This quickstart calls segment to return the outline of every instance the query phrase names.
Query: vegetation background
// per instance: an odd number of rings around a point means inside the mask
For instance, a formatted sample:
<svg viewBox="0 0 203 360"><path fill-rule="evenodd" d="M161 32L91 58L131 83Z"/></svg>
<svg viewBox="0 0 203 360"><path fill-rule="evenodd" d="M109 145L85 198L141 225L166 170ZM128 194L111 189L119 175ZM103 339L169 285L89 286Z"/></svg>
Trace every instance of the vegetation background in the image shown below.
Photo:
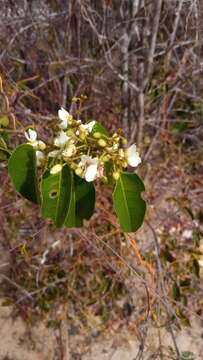
<svg viewBox="0 0 203 360"><path fill-rule="evenodd" d="M98 199L95 216L82 228L57 230L47 221L41 220L37 207L29 204L15 193L8 178L5 155L0 149L0 250L0 272L2 307L2 333L1 360L38 359L91 359L132 359L202 359L203 349L201 344L203 255L202 228L203 214L201 207L203 202L202 189L203 161L201 144L203 137L202 121L203 113L203 21L203 2L199 0L21 0L0 0L0 67L3 89L0 95L0 141L6 141L11 149L24 140L24 131L26 127L34 125L42 138L47 139L52 136L52 129L55 125L58 109L62 106L71 111L73 97L87 95L87 100L82 104L81 116L84 120L95 119L101 122L112 132L121 126L130 143L137 142L143 161L137 172L145 181L148 210L144 226L137 234L125 234L121 232L113 214L109 191L104 191L102 185L97 184ZM50 342L42 330L40 337L33 339L34 328L42 323L48 325L55 339ZM12 319L19 315L27 325L23 333L17 324L18 346L14 340ZM133 340L136 345L132 352L128 349L126 355L112 353ZM185 326L190 326L191 334L184 345L177 337ZM102 342L106 335L108 339L117 339L106 353ZM90 352L94 341L100 345L99 355ZM32 344L25 353L24 342ZM39 347L40 339L46 339Z"/></svg>

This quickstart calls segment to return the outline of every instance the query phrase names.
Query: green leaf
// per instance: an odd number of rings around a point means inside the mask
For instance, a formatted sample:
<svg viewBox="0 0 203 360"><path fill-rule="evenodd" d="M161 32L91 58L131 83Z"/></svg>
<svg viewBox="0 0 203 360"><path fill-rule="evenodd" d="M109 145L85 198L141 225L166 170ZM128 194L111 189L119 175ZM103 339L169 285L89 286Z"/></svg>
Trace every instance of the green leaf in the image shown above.
<svg viewBox="0 0 203 360"><path fill-rule="evenodd" d="M67 223L67 216L68 218L72 217L70 221L74 223L74 212L70 212L70 208L72 208L73 190L73 174L69 167L66 164L59 173L52 175L48 170L43 176L41 185L42 199L42 215L44 218L48 218L52 219L57 227L59 227L63 225L66 220Z"/></svg>
<svg viewBox="0 0 203 360"><path fill-rule="evenodd" d="M36 155L35 151L31 145L27 144L23 144L18 146L12 154L9 160L8 165L8 171L16 190L23 196L27 199L35 203L39 203L39 196L38 183L36 165Z"/></svg>
<svg viewBox="0 0 203 360"><path fill-rule="evenodd" d="M75 213L76 211L75 206L76 208L75 193L74 189L71 193L71 197L70 199L69 206L64 223L64 227L65 226L69 228L76 227L77 225L77 221Z"/></svg>
<svg viewBox="0 0 203 360"><path fill-rule="evenodd" d="M107 129L102 125L98 122L95 122L95 125L94 125L91 133L93 134L97 132L98 132L105 136L105 137L109 135Z"/></svg>
<svg viewBox="0 0 203 360"><path fill-rule="evenodd" d="M75 176L75 181L76 201L76 225L78 226L82 226L82 222L84 219L88 220L92 215L94 211L95 205L95 191L94 186L92 182L88 182L76 175Z"/></svg>
<svg viewBox="0 0 203 360"><path fill-rule="evenodd" d="M113 195L113 201L114 209L119 219L121 227L124 232L130 232L135 231L141 226L143 222L146 209L146 205L145 201L141 197L141 192L145 190L144 185L141 179L135 174L123 172L118 179L116 185Z"/></svg>
<svg viewBox="0 0 203 360"><path fill-rule="evenodd" d="M65 219L64 224L64 226L69 227L67 228L76 227L76 213L75 215L76 209L76 196L75 189L74 176L72 172L71 173L71 188L69 204Z"/></svg>

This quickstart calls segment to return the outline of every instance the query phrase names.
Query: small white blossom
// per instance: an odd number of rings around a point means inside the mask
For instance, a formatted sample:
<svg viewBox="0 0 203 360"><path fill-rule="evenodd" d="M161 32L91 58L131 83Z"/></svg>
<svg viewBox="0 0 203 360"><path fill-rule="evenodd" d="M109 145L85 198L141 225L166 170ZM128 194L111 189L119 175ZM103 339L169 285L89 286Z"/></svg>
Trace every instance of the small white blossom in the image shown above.
<svg viewBox="0 0 203 360"><path fill-rule="evenodd" d="M93 163L89 165L88 165L85 171L84 176L86 181L89 182L90 182L96 179L97 175L97 163Z"/></svg>
<svg viewBox="0 0 203 360"><path fill-rule="evenodd" d="M56 174L62 170L62 165L61 164L57 164L53 166L50 171L50 174L54 175L55 174Z"/></svg>
<svg viewBox="0 0 203 360"><path fill-rule="evenodd" d="M136 167L141 163L141 159L138 152L136 150L136 145L134 144L132 145L128 148L126 152L127 156L127 160L129 165L133 167Z"/></svg>
<svg viewBox="0 0 203 360"><path fill-rule="evenodd" d="M62 155L65 157L70 157L76 153L76 146L74 144L70 144L69 146L64 149L66 150L63 150Z"/></svg>
<svg viewBox="0 0 203 360"><path fill-rule="evenodd" d="M97 175L98 166L98 162L97 158L93 158L87 155L82 155L81 158L81 162L80 160L79 166L83 168L84 170L84 177L87 182L90 182L96 179Z"/></svg>
<svg viewBox="0 0 203 360"><path fill-rule="evenodd" d="M62 147L68 142L69 138L64 131L61 131L55 139L54 141L54 145L58 147Z"/></svg>
<svg viewBox="0 0 203 360"><path fill-rule="evenodd" d="M94 126L96 122L94 120L86 124L80 126L82 127L90 133L91 133Z"/></svg>
<svg viewBox="0 0 203 360"><path fill-rule="evenodd" d="M72 116L63 108L61 108L58 112L58 116L60 120L59 125L60 128L64 130L67 129L68 125L68 121L72 119Z"/></svg>
<svg viewBox="0 0 203 360"><path fill-rule="evenodd" d="M43 164L45 157L44 153L41 151L37 150L36 153L36 162L37 166L41 166Z"/></svg>
<svg viewBox="0 0 203 360"><path fill-rule="evenodd" d="M27 139L29 144L33 146L35 149L44 150L46 148L46 144L42 141L41 140L37 140L37 132L31 128L27 130L24 134L26 138Z"/></svg>
<svg viewBox="0 0 203 360"><path fill-rule="evenodd" d="M37 132L34 130L30 128L31 129L29 129L24 133L27 140L31 143L31 142L35 142L37 139Z"/></svg>

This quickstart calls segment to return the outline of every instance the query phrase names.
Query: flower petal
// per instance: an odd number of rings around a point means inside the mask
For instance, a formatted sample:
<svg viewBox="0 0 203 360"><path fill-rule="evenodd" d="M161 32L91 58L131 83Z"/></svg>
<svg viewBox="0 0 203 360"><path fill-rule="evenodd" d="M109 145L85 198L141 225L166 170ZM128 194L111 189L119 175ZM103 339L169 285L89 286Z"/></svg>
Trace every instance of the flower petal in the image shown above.
<svg viewBox="0 0 203 360"><path fill-rule="evenodd" d="M95 179L97 175L97 164L92 164L88 165L85 171L84 175L85 179L87 182L91 182L91 181L95 180Z"/></svg>
<svg viewBox="0 0 203 360"><path fill-rule="evenodd" d="M88 163L86 162L90 162L94 159L88 155L82 155L81 158L81 162L84 164Z"/></svg>
<svg viewBox="0 0 203 360"><path fill-rule="evenodd" d="M61 108L58 112L58 116L61 121L68 120L68 118L70 115L68 111L66 111L62 106Z"/></svg>
<svg viewBox="0 0 203 360"><path fill-rule="evenodd" d="M127 152L128 164L133 167L137 167L141 162L141 159L138 152L136 150L136 145L134 144L130 146L127 150Z"/></svg>
<svg viewBox="0 0 203 360"><path fill-rule="evenodd" d="M96 122L97 121L92 120L94 121L92 121L87 124L87 128L90 133L91 133L94 126Z"/></svg>
<svg viewBox="0 0 203 360"><path fill-rule="evenodd" d="M72 144L71 144L66 148L65 149L62 153L63 156L66 157L70 157L76 153L76 146Z"/></svg>
<svg viewBox="0 0 203 360"><path fill-rule="evenodd" d="M60 107L62 108L58 111L58 116L60 120L59 127L62 129L67 129L68 123L68 121L71 116L68 111L67 112L64 108Z"/></svg>
<svg viewBox="0 0 203 360"><path fill-rule="evenodd" d="M69 139L69 138L64 131L61 131L55 139L54 142L55 146L59 147L63 147L67 142Z"/></svg>
<svg viewBox="0 0 203 360"><path fill-rule="evenodd" d="M94 120L86 124L83 124L79 127L82 129L86 130L90 133L91 133L94 126L96 122L96 120L95 122Z"/></svg>
<svg viewBox="0 0 203 360"><path fill-rule="evenodd" d="M33 142L36 141L37 137L37 132L34 130L30 128L24 133L24 134L26 138L29 142Z"/></svg>

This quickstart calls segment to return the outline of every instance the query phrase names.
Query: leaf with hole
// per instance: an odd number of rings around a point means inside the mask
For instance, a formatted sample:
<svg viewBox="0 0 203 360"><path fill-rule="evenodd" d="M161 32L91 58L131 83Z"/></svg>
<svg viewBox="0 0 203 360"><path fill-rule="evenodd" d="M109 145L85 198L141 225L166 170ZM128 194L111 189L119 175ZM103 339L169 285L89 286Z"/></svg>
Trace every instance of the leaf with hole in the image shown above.
<svg viewBox="0 0 203 360"><path fill-rule="evenodd" d="M81 178L76 175L75 176L75 182L76 202L76 221L77 221L76 225L78 226L82 226L82 223L84 219L88 220L92 215L94 211L95 205L95 191L94 186L92 182L88 182Z"/></svg>
<svg viewBox="0 0 203 360"><path fill-rule="evenodd" d="M66 164L58 174L52 174L48 171L44 174L42 180L41 184L42 202L42 215L44 218L48 218L52 219L57 227L62 226L67 219L67 215L69 219L74 225L75 221L75 215L73 210L70 214L70 209L72 206L72 200L74 188L73 178L73 174L69 167Z"/></svg>

